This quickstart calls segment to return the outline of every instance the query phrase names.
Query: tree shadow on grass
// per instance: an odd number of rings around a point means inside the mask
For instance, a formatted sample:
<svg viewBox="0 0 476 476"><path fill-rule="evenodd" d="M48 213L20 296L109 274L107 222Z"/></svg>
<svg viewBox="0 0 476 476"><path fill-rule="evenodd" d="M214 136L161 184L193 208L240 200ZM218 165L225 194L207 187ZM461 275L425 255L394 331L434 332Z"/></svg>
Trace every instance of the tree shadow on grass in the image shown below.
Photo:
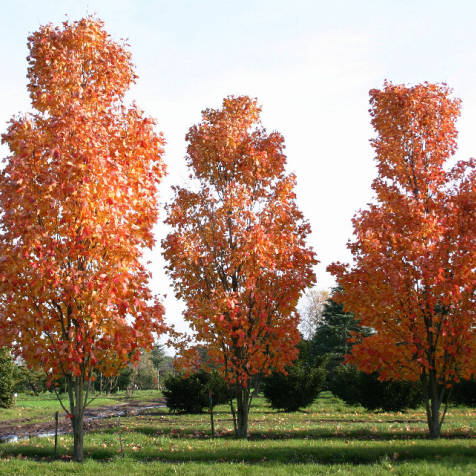
<svg viewBox="0 0 476 476"><path fill-rule="evenodd" d="M393 431L386 431L381 429L374 431L369 428L357 428L353 429L339 428L320 428L316 428L299 430L295 429L284 430L280 429L272 429L264 431L250 430L248 440L286 440L305 439L312 440L321 439L374 441L425 440L429 438L428 431L415 428L408 431L402 428L397 428ZM196 425L183 423L181 427L160 425L152 423L123 429L124 432L136 432L151 437L165 436L176 439L187 438L194 438L205 439L211 436L209 429L197 429ZM476 437L472 431L454 430L450 432L442 432L442 439L446 440ZM233 430L217 430L218 439L235 439ZM118 431L114 427L102 429L102 433L114 434Z"/></svg>
<svg viewBox="0 0 476 476"><path fill-rule="evenodd" d="M420 460L437 461L442 462L446 459L463 464L476 464L475 444L471 445L464 442L449 445L442 441L428 443L418 441L410 445L400 442L395 442L391 445L378 442L372 445L367 442L351 442L338 441L331 444L325 442L321 445L290 445L285 443L269 445L239 445L195 447L184 445L170 444L166 447L155 446L137 447L130 444L124 447L127 458L143 462L158 461L166 463L190 462L201 463L214 463L218 462L255 464L261 462L285 464L291 463L348 464L371 464L383 461L399 462ZM49 447L41 447L18 445L0 446L0 454L2 458L21 456L37 460L53 460L53 449ZM101 461L109 461L118 457L118 447L109 446L106 448L89 445L85 440L85 457ZM62 448L59 454L59 459L70 459L70 452Z"/></svg>

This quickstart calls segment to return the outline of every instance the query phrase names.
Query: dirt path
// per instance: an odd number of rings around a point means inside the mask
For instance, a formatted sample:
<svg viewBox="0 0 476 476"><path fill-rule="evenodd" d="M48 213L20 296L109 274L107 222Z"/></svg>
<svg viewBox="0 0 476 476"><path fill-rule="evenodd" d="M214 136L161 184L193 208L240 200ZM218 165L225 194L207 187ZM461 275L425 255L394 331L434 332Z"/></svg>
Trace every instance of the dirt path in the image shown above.
<svg viewBox="0 0 476 476"><path fill-rule="evenodd" d="M101 428L106 428L111 427L117 423L111 420L114 417L135 415L147 413L154 409L166 407L164 399L157 401L136 401L107 406L87 408L84 417L85 431L92 431ZM53 415L50 421L31 423L31 419L26 418L10 420L0 422L0 442L12 440L16 436L18 439L31 437L54 432L55 426ZM63 433L67 433L71 432L71 424L69 419L60 411L59 424L59 432Z"/></svg>

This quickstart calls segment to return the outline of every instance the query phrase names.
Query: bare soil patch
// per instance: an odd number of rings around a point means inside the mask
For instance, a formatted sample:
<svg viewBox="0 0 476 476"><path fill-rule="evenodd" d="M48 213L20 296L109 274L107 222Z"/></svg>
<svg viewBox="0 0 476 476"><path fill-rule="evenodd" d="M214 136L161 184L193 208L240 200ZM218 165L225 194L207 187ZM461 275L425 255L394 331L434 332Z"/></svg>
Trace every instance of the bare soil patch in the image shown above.
<svg viewBox="0 0 476 476"><path fill-rule="evenodd" d="M109 428L117 423L110 420L114 417L137 415L147 413L156 409L165 408L165 400L159 400L157 401L133 401L113 405L88 408L85 410L84 419L85 431L91 431L102 428ZM55 428L54 415L52 414L50 420L41 422L34 422L29 418L14 419L0 422L0 441L6 437L14 435L21 439L36 436L41 434L54 432ZM59 423L59 432L68 434L71 430L71 424L70 420L64 413L60 412Z"/></svg>

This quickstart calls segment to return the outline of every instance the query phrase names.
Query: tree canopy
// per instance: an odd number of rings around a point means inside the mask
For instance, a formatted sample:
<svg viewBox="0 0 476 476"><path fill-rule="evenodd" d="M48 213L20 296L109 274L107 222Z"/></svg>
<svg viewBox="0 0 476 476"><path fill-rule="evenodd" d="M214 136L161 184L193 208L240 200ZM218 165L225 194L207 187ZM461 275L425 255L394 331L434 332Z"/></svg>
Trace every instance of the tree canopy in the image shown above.
<svg viewBox="0 0 476 476"><path fill-rule="evenodd" d="M314 282L312 267L316 262L314 254L305 242L311 228L295 203L295 177L285 172L284 138L277 132L267 133L259 121L260 109L255 100L244 96L224 98L222 109L206 109L202 114L202 122L192 127L186 137L189 142L186 159L196 183L196 188L175 187L175 199L168 209L167 223L174 229L163 242L169 275L173 278L177 297L186 302L185 318L196 333L197 340L207 347L208 357L218 365L229 383L234 383L241 388L238 399L238 435L246 436L250 379L257 374L283 370L285 365L297 357L296 345L300 338L297 328L298 318L295 308L302 291Z"/></svg>
<svg viewBox="0 0 476 476"><path fill-rule="evenodd" d="M66 379L75 440L74 459L82 460L82 418L94 369L107 376L116 373L128 362L137 358L140 347L149 348L153 343L153 332L161 332L163 308L150 292L148 285L150 274L141 262L144 249L154 245L152 228L157 219L157 185L165 172L162 156L164 139L154 131L154 122L135 106L126 106L123 96L136 78L126 45L113 41L106 32L101 21L89 17L75 22L64 22L61 28L46 24L28 38L28 87L35 113L13 118L2 140L11 150L0 176L0 269L1 343L11 345L15 355L21 355L30 366L43 369L51 383L62 376Z"/></svg>
<svg viewBox="0 0 476 476"><path fill-rule="evenodd" d="M450 167L449 162L456 148L457 131L455 123L460 111L460 101L451 97L451 92L446 85L422 84L410 87L385 83L383 90L370 90L372 123L378 135L371 142L376 154L378 174L372 185L377 201L358 213L353 220L355 238L348 246L355 260L352 266L335 263L328 267L344 291L334 298L344 305L344 310L353 313L361 325L373 328L376 332L353 346L351 361L367 372L377 371L383 379L423 380L427 395L427 417L431 436L438 438L444 416L440 414L440 406L453 382L470 376L476 369L475 243L476 239L475 208L475 160L461 161Z"/></svg>

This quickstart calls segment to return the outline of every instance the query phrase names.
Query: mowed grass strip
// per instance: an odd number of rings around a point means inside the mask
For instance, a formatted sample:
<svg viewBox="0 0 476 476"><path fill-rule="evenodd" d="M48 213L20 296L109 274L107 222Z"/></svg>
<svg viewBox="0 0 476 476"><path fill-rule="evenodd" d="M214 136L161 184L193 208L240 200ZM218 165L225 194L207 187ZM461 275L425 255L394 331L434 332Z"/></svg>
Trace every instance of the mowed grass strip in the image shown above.
<svg viewBox="0 0 476 476"><path fill-rule="evenodd" d="M310 475L369 476L391 475L406 476L474 476L474 465L465 459L453 458L443 458L437 461L399 462L385 460L377 463L357 465L351 464L336 464L330 465L310 463L292 463L284 464L269 462L263 462L251 465L246 463L197 463L193 462L175 463L163 463L159 462L145 463L127 459L117 459L106 464L91 460L87 460L82 464L66 462L38 462L27 460L0 461L0 474L11 476L24 475L39 476L62 475L86 475L117 476L168 475L201 476L209 475L220 476L236 476L240 475L267 476Z"/></svg>
<svg viewBox="0 0 476 476"><path fill-rule="evenodd" d="M252 464L268 461L285 464L290 463L341 463L366 464L388 459L394 461L422 459L437 460L446 457L474 458L476 464L476 441L465 439L415 440L367 441L357 440L296 438L283 440L270 439L250 440L242 440L223 438L208 439L178 438L163 436L154 437L138 432L129 432L122 435L124 453L127 458L142 461L181 462L244 462ZM51 459L53 455L53 438L34 438L13 444L5 444L0 447L0 458L13 458L24 457L40 460ZM101 461L106 461L116 458L120 452L118 436L112 433L89 433L85 440L85 457ZM72 440L70 436L61 436L60 441L59 454L60 458L69 459L71 454Z"/></svg>

